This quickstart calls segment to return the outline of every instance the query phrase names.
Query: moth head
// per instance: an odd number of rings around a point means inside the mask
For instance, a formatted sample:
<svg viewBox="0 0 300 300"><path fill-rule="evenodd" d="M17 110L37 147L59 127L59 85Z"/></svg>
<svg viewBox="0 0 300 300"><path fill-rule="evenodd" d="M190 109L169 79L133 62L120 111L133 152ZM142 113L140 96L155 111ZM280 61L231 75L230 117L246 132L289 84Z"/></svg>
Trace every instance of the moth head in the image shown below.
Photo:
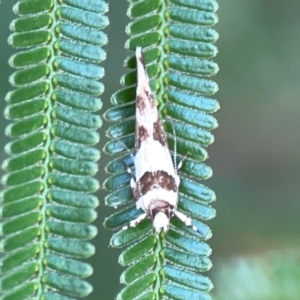
<svg viewBox="0 0 300 300"><path fill-rule="evenodd" d="M160 211L156 214L155 215L153 221L153 226L156 232L158 233L162 230L161 229L165 232L168 232L169 227L170 219L165 213L165 212Z"/></svg>

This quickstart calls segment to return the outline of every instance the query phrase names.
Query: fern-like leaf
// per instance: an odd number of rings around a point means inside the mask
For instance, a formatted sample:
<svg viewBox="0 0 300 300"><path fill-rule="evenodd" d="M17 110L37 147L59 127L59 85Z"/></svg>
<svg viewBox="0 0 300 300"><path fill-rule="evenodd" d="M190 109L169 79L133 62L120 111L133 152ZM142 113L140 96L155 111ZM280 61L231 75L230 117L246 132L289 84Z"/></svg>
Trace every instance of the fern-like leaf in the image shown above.
<svg viewBox="0 0 300 300"><path fill-rule="evenodd" d="M94 246L86 241L96 236L97 230L91 223L96 217L97 198L90 194L98 189L100 183L92 177L97 171L97 164L100 154L93 146L100 140L96 131L101 125L101 119L92 113L101 108L102 104L98 97L103 91L103 84L97 81L103 76L103 69L97 65L106 58L105 53L101 48L107 41L106 35L101 31L109 23L106 16L107 4L100 0L64 0L60 1L46 0L23 0L14 5L14 12L19 16L11 23L11 30L15 32L9 37L9 44L21 50L10 58L10 65L18 69L9 80L16 89L8 93L5 116L12 121L5 131L13 140L6 147L6 152L11 156L4 162L3 167L7 172L2 181L6 188L1 194L2 203L1 212L2 221L1 225L2 235L1 248L5 255L1 260L1 300L34 299L72 299L88 295L93 287L83 279L92 274L92 266L79 260L94 255Z"/></svg>
<svg viewBox="0 0 300 300"><path fill-rule="evenodd" d="M111 240L111 245L115 247L127 246L119 259L120 264L128 267L121 276L121 282L127 286L118 294L118 299L128 300L139 299L210 299L208 292L212 289L212 283L208 278L198 273L210 269L211 263L208 257L211 253L211 248L203 241L212 236L209 228L200 221L212 219L216 213L210 205L215 199L215 193L198 181L211 177L212 169L202 162L208 157L205 147L213 142L213 137L209 131L217 127L217 121L211 114L219 109L218 101L208 98L218 90L216 83L205 78L214 75L218 70L218 66L210 59L216 55L217 49L213 44L219 36L211 27L218 21L216 16L217 4L214 0L131 0L127 15L132 19L126 30L130 37L125 47L133 51L138 46L142 46L153 93L157 101L167 134L170 148L174 148L174 139L170 119L174 126L177 138L177 148L180 157L189 153L180 170L181 180L179 191L178 209L194 218L195 225L203 232L203 236L186 227L174 217L168 234L155 235L152 226L148 220L141 223L137 227L115 233ZM118 228L138 216L142 212L136 210L129 186L130 177L125 171L122 160L129 166L133 165L130 155L123 152L124 148L120 140L130 148L134 146L135 114L136 65L135 56L126 59L125 66L133 70L122 77L121 83L126 87L112 95L113 107L105 113L106 120L114 123L108 130L107 134L111 140L106 145L104 150L111 155L121 154L108 164L106 170L111 174L104 185L110 192L106 199L106 204L113 207L126 206L106 219L104 225L108 228Z"/></svg>

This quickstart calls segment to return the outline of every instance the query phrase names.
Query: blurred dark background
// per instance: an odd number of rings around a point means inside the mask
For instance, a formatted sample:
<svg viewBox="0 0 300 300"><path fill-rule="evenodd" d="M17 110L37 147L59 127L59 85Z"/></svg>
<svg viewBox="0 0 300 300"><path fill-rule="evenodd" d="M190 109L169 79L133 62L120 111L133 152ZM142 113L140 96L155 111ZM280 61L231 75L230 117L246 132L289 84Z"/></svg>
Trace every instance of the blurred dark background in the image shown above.
<svg viewBox="0 0 300 300"><path fill-rule="evenodd" d="M203 183L216 191L218 200L214 205L217 210L217 217L209 223L213 231L213 237L209 242L213 250L212 259L215 265L209 275L215 279L215 294L220 293L225 288L217 273L224 268L224 262L252 258L262 259L263 265L267 264L264 258L269 253L283 253L279 263L286 264L287 253L296 252L299 247L299 221L300 203L299 199L300 157L300 98L300 61L299 57L300 39L300 1L296 0L229 0L219 1L220 7L218 14L220 21L216 28L221 36L217 44L220 52L215 60L220 65L220 72L214 79L218 82L220 90L215 96L221 104L221 110L215 115L219 122L219 127L215 132L215 143L207 149L211 157L206 163L214 169L214 177ZM87 299L114 299L121 287L118 283L122 268L117 263L120 251L108 247L111 233L102 228L103 219L113 210L104 207L103 200L105 193L99 190L98 195L102 205L98 208L99 217L96 223L99 229L98 237L93 241L97 248L97 253L90 261L96 269L90 280L94 287L94 293ZM127 53L123 51L126 38L124 28L128 21L126 15L127 1L122 1L110 1L110 10L109 15L111 24L107 31L110 42L106 47L108 58L104 65L106 69L106 76L103 81L107 90L101 98L105 104L102 114L109 105L110 95L120 87L119 78L126 71L122 66ZM4 96L10 89L8 78L12 71L7 62L13 51L7 44L9 32L9 24L13 18L12 5L17 1L4 1L0 6L1 29L0 34L0 85L1 111L5 106ZM235 300L270 299L300 299L300 289L289 296L270 297L265 290L262 296L234 294L223 299ZM0 125L0 141L2 146L8 141L3 132L7 122L1 116ZM102 170L108 158L103 154L100 164L99 179L101 183L106 176ZM100 147L102 149L106 140L102 132ZM1 162L5 157L4 151L1 150ZM241 266L237 263L235 271Z"/></svg>

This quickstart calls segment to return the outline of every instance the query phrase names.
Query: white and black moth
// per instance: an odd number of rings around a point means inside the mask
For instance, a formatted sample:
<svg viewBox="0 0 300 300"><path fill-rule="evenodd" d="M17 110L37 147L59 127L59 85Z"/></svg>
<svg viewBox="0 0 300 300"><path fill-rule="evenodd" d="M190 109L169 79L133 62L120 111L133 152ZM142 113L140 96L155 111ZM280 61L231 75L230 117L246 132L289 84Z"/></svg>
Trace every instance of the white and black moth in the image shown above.
<svg viewBox="0 0 300 300"><path fill-rule="evenodd" d="M177 210L178 196L178 190L180 179L177 171L181 164L174 166L167 142L167 138L160 119L149 84L149 81L143 58L142 49L138 46L136 50L137 70L136 111L135 152L134 162L135 168L135 179L130 169L126 168L131 175L130 183L137 209L141 209L145 212L130 222L128 226L122 228L135 227L138 223L147 218L152 220L154 229L158 233L162 230L167 233L169 227L170 219L175 216L188 226L192 227L196 231L201 232L192 223L192 219Z"/></svg>

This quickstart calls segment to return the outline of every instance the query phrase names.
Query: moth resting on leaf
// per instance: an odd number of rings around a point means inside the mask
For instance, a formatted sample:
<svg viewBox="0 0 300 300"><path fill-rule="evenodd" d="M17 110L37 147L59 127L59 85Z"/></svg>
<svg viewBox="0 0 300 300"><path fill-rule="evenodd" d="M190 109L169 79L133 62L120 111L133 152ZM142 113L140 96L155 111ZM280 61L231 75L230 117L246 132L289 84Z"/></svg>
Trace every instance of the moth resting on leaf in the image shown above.
<svg viewBox="0 0 300 300"><path fill-rule="evenodd" d="M162 230L167 233L169 227L170 219L175 216L188 226L201 233L192 223L192 219L177 210L178 196L178 189L180 182L178 171L183 160L179 164L174 166L168 145L166 135L159 116L149 84L149 80L145 66L141 47L137 47L136 51L137 69L136 111L135 146L135 155L134 159L135 171L135 179L129 167L127 170L131 176L130 184L136 204L137 209L142 209L144 213L130 222L128 226L122 228L134 227L140 222L146 218L152 220L154 229L158 233Z"/></svg>

